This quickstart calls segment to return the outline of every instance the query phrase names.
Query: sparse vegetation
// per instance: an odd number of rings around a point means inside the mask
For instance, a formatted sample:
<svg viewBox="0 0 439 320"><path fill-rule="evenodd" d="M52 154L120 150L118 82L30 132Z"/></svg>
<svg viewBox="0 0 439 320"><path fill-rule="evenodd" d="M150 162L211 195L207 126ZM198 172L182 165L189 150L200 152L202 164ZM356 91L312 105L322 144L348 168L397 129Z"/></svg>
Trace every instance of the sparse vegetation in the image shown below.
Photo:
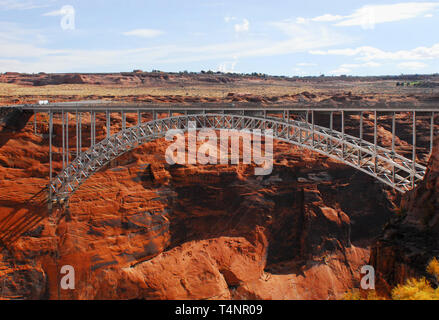
<svg viewBox="0 0 439 320"><path fill-rule="evenodd" d="M419 279L413 278L408 279L405 283L397 286L391 291L391 300L439 300L439 288L433 288L432 284L424 277ZM386 298L378 295L375 290L367 291L356 289L348 292L344 295L344 300L386 300ZM433 276L439 281L439 261L435 258L433 258L428 265L426 271Z"/></svg>

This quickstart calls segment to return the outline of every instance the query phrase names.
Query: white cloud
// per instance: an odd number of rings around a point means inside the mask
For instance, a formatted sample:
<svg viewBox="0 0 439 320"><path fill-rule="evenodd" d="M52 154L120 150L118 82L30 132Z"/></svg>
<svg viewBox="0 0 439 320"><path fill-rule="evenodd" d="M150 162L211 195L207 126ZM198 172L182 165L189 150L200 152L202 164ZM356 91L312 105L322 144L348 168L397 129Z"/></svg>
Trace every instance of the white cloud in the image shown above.
<svg viewBox="0 0 439 320"><path fill-rule="evenodd" d="M237 18L232 16L226 16L225 18L224 16L224 21L227 23L231 22L229 21L237 20Z"/></svg>
<svg viewBox="0 0 439 320"><path fill-rule="evenodd" d="M304 62L302 63L297 63L297 66L304 67L310 67L317 66L317 64L313 63L308 63Z"/></svg>
<svg viewBox="0 0 439 320"><path fill-rule="evenodd" d="M27 58L43 56L62 52L61 50L57 50L40 48L40 46L46 43L47 41L45 36L41 34L41 30L35 29L24 29L15 23L0 22L0 46L2 49L0 52L0 58L6 59Z"/></svg>
<svg viewBox="0 0 439 320"><path fill-rule="evenodd" d="M368 61L375 60L418 60L439 59L439 42L431 47L420 47L410 50L388 51L384 51L380 49L369 46L360 47L353 49L349 48L343 49L325 50L327 51L318 50L314 50L310 51L311 54L318 55L330 55L353 56L357 56L357 59L362 60Z"/></svg>
<svg viewBox="0 0 439 320"><path fill-rule="evenodd" d="M348 68L344 67L340 67L338 68L331 71L330 70L330 74L339 75L345 74L349 74L352 70Z"/></svg>
<svg viewBox="0 0 439 320"><path fill-rule="evenodd" d="M27 10L41 8L48 7L52 5L56 0L37 1L35 0L0 0L0 10Z"/></svg>
<svg viewBox="0 0 439 320"><path fill-rule="evenodd" d="M337 15L327 14L325 14L323 15L308 19L309 18L300 17L296 18L296 23L301 24L308 24L313 21L314 22L331 22L340 20L344 18L343 16Z"/></svg>
<svg viewBox="0 0 439 320"><path fill-rule="evenodd" d="M409 2L405 3L400 3L388 5L367 5L355 11L352 15L345 17L346 19L336 24L338 26L360 26L373 28L374 25L382 23L400 21L419 17L433 10L439 6L439 3L429 2Z"/></svg>
<svg viewBox="0 0 439 320"><path fill-rule="evenodd" d="M243 22L240 24L235 24L234 28L235 30L235 32L239 33L244 32L248 32L250 27L250 24L248 20L247 19L243 19Z"/></svg>
<svg viewBox="0 0 439 320"><path fill-rule="evenodd" d="M49 72L100 72L111 70L121 70L126 69L128 65L140 66L144 69L167 65L174 69L176 64L180 66L185 63L207 61L226 61L226 64L222 66L223 70L233 70L235 61L249 57L259 57L283 55L321 49L331 46L344 44L348 39L344 36L331 32L324 26L301 26L289 21L268 24L274 31L281 32L280 39L275 40L267 35L240 41L214 42L204 45L180 45L175 43L167 45L143 47L137 47L129 49L96 50L86 49L81 50L69 49L56 50L45 48L43 43L37 41L34 30L23 30L17 33L20 28L15 23L10 29L14 32L4 29L0 22L0 61L0 71L38 72L42 71Z"/></svg>
<svg viewBox="0 0 439 320"><path fill-rule="evenodd" d="M292 70L294 74L294 75L299 76L303 76L307 74L305 71L300 68L296 68L298 67L292 69Z"/></svg>
<svg viewBox="0 0 439 320"><path fill-rule="evenodd" d="M422 69L428 67L428 65L424 63L416 61L409 61L411 62L406 62L400 63L398 64L398 68L405 69L415 70Z"/></svg>
<svg viewBox="0 0 439 320"><path fill-rule="evenodd" d="M62 7L61 9L48 12L43 14L43 16L62 16L66 14L65 9L64 11Z"/></svg>
<svg viewBox="0 0 439 320"><path fill-rule="evenodd" d="M297 17L299 18L296 18L296 23L299 24L305 24L309 22L309 20L305 18L301 17Z"/></svg>
<svg viewBox="0 0 439 320"><path fill-rule="evenodd" d="M357 64L343 64L342 67L349 68L356 68L373 67L378 67L382 65L380 63L372 62L365 62L367 63Z"/></svg>
<svg viewBox="0 0 439 320"><path fill-rule="evenodd" d="M366 5L354 11L352 14L344 16L340 15L326 14L313 18L308 19L300 17L296 19L298 23L306 23L310 21L319 22L331 22L340 21L334 24L336 26L360 26L364 29L373 29L377 24L393 22L421 17L432 17L431 11L432 11L439 7L439 3L435 2L407 2L405 3L401 3L381 5Z"/></svg>
<svg viewBox="0 0 439 320"><path fill-rule="evenodd" d="M381 65L380 63L372 62L365 62L367 63L353 64L343 64L336 69L329 72L332 74L340 75L341 74L347 74L351 73L353 69L364 68L371 68L380 67Z"/></svg>
<svg viewBox="0 0 439 320"><path fill-rule="evenodd" d="M122 33L123 35L128 36L132 36L144 38L153 38L163 34L164 32L160 30L150 29L136 29L126 32Z"/></svg>
<svg viewBox="0 0 439 320"><path fill-rule="evenodd" d="M311 19L312 21L319 22L331 22L340 20L344 18L344 17L340 15L324 14L326 15L319 16Z"/></svg>

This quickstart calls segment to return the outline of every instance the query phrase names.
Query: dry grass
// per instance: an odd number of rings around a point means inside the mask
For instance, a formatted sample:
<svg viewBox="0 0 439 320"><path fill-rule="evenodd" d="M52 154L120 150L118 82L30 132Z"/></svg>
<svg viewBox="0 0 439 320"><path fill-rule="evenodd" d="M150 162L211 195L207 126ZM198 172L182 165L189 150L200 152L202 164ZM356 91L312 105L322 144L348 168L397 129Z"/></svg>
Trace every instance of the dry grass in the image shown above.
<svg viewBox="0 0 439 320"><path fill-rule="evenodd" d="M400 88L396 86L394 81L381 81L371 82L349 81L309 82L271 81L238 81L234 83L222 84L198 84L179 82L181 83L169 83L152 86L131 86L75 84L50 85L37 87L12 84L0 83L0 103L11 98L26 98L33 97L37 98L54 97L93 98L112 96L124 97L129 96L184 96L218 98L224 98L228 93L243 94L251 94L265 96L274 96L293 95L306 91L320 95L332 95L337 93L352 92L353 94L381 96L391 95L398 96L412 94L433 94L433 89L407 88ZM435 89L435 93L439 93L439 89Z"/></svg>
<svg viewBox="0 0 439 320"><path fill-rule="evenodd" d="M25 86L10 84L0 83L0 96L21 96L25 95L40 96L52 96L56 95L71 96L73 95L84 96L96 95L101 96L109 95L120 96L141 96L145 95L162 96L170 95L214 97L218 98L226 96L229 92L274 96L289 95L307 91L311 92L316 90L311 86L297 86L277 85L269 84L265 85L261 84L207 85L169 85L162 87L150 87L146 86L132 87L123 87L95 85L69 84L43 86L41 87Z"/></svg>

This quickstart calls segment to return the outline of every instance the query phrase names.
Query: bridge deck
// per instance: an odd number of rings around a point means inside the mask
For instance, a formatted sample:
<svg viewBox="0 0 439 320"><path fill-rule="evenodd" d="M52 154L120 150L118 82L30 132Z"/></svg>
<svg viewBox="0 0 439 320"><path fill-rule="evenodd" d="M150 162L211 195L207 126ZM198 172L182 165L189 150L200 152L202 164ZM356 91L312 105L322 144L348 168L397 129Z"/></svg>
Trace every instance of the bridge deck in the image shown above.
<svg viewBox="0 0 439 320"><path fill-rule="evenodd" d="M403 111L412 112L439 112L439 103L432 102L428 102L420 104L394 103L385 104L355 103L340 103L335 105L331 103L324 102L320 103L299 103L277 104L269 104L265 105L256 103L225 103L221 104L217 103L197 103L189 104L149 103L118 102L98 101L78 101L76 102L69 102L51 103L47 105L31 104L13 105L4 107L11 107L39 112L58 112L94 111L98 112L123 110L127 112L162 110L164 111L171 110L195 110L213 110L236 111L240 110L251 111L259 111L263 110L276 111L284 111L288 110L293 111L305 110L322 111L341 111L356 112L367 111L390 112L399 112Z"/></svg>
<svg viewBox="0 0 439 320"><path fill-rule="evenodd" d="M428 131L431 152L436 129L435 116L439 114L439 103L430 102L413 104L392 102L386 103L370 103L363 101L348 103L336 102L272 104L266 105L255 103L225 103L161 104L106 101L105 100L50 103L45 105L31 104L9 106L17 109L35 112L34 121L35 133L37 133L37 114L48 113L50 200L54 191L55 198L64 192L64 189L72 184L71 177L77 179L80 185L83 172L87 177L103 165L96 166L94 162L104 163L108 160L100 158L111 150L116 154L125 147L155 138L157 130L186 129L188 121L199 121L201 127L219 129L276 129L274 134L276 138L331 156L375 177L379 180L401 191L407 190L421 180L426 168L417 161L417 114L427 113L428 121ZM404 113L405 120L402 124L412 136L412 150L410 160L396 153L396 113ZM61 126L62 145L56 147L56 151L62 154L62 170L54 179L52 162L54 123L55 114ZM381 114L390 114L391 145L384 148L379 144L378 123ZM354 127L358 126L359 136L350 136L345 127L350 112L360 115L355 120ZM99 142L96 138L96 124L98 120L101 126L106 127L106 137ZM137 126L127 126L127 113L137 113ZM317 113L324 114L328 123L323 127L317 123ZM89 131L89 139L84 139L82 132L86 127ZM84 114L90 118L90 123L83 127ZM106 113L105 119L97 118L97 113ZM149 122L145 122L144 114L150 114ZM115 120L122 123L120 127L114 125ZM113 113L119 113L121 117L113 118ZM76 134L68 129L76 126ZM373 142L365 140L367 134ZM81 178L77 178L73 172L79 173ZM62 182L60 186L54 188L58 181ZM69 123L69 113L76 115L71 118ZM93 148L107 146L97 151ZM121 131L114 134L114 127ZM136 137L125 141L127 136ZM163 112L168 114L163 118ZM85 149L84 141L88 143ZM242 128L236 126L242 124Z"/></svg>

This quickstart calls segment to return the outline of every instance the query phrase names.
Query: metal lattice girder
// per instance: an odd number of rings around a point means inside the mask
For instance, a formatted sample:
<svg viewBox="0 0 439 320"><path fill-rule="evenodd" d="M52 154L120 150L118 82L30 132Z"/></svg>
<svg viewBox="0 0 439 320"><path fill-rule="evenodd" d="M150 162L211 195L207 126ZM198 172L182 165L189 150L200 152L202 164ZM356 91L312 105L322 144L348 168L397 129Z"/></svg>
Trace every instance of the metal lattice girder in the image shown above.
<svg viewBox="0 0 439 320"><path fill-rule="evenodd" d="M359 138L328 128L318 126L313 123L288 119L288 121L277 118L265 118L235 114L201 114L175 116L163 119L158 119L132 127L126 128L94 145L88 150L83 152L62 171L56 178L51 181L51 186L55 199L59 200L68 198L91 176L114 159L142 144L153 140L163 138L169 129L179 129L186 132L191 121L197 123L197 130L204 129L231 129L251 131L258 129L263 130L272 129L273 137L322 154L340 161L372 176L384 183L402 192L410 190L412 186L412 177L418 183L424 176L426 168L400 155Z"/></svg>

